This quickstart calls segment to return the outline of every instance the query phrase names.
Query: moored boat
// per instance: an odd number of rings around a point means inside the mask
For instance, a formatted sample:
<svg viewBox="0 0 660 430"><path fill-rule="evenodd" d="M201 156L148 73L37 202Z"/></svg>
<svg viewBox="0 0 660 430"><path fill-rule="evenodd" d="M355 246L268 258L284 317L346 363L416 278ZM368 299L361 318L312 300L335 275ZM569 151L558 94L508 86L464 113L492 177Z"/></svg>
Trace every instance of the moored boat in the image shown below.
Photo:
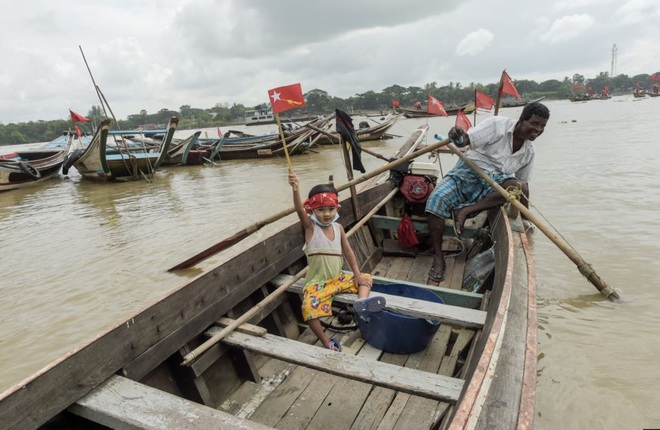
<svg viewBox="0 0 660 430"><path fill-rule="evenodd" d="M285 152L281 137L278 133L272 135L256 136L237 138L228 138L226 142L219 149L216 154L215 158L221 160L251 159L260 158L268 158L281 156L285 156ZM308 127L302 126L294 130L285 132L286 150L289 155L296 155L304 153L315 144L315 139L320 132ZM330 121L330 117L326 117L310 122L313 127L324 129Z"/></svg>
<svg viewBox="0 0 660 430"><path fill-rule="evenodd" d="M103 181L128 180L134 180L151 177L165 159L175 131L178 124L178 118L172 117L166 127L167 133L162 142L155 150L142 145L133 146L119 134L113 147L109 147L108 138L111 119L105 119L98 127L90 144L83 148L74 148L70 153L66 164L70 163L84 178Z"/></svg>
<svg viewBox="0 0 660 430"><path fill-rule="evenodd" d="M532 428L536 368L533 266L519 217L510 221L503 210L467 224L461 244L447 235L447 246L465 250L448 261L446 282L438 288L423 285L433 257L416 249L398 246L395 234L407 201L399 189L410 169L403 164L391 174L388 168L339 187L343 191L362 183L369 184L341 202L341 219L364 271L373 273L379 286L403 285L408 289L421 289L441 298L444 303L386 293L387 311L398 317L437 322L436 331L422 350L403 352L384 351L336 319L326 321L344 346L342 354L311 345L315 338L302 324L299 313L300 274L305 265L301 223L291 220L241 253L186 282L180 288L129 316L0 394L0 422L8 428L65 427L72 414L81 417L80 429L91 421L115 428L323 428L337 429L384 426L408 428ZM472 256L494 249L494 272L476 292L462 290L465 268ZM182 366L182 361L224 326L256 309L244 324ZM433 148L418 150L427 130L417 129L393 157L408 159ZM354 295L336 296L337 311L349 314ZM416 216L414 227L421 239L426 232L424 219ZM416 333L403 333L403 337L413 337Z"/></svg>
<svg viewBox="0 0 660 430"><path fill-rule="evenodd" d="M396 108L396 112L403 114L406 118L429 117L438 116L435 114L430 113L425 109ZM460 106L453 106L449 107L445 106L444 109L448 116L457 115L458 111L461 110L465 113L471 113L475 110L475 105L472 101L471 103L466 103Z"/></svg>
<svg viewBox="0 0 660 430"><path fill-rule="evenodd" d="M0 192L30 186L54 177L58 175L66 157L67 148L50 150L44 149L25 151L18 151L0 155Z"/></svg>
<svg viewBox="0 0 660 430"><path fill-rule="evenodd" d="M535 99L529 100L524 100L514 101L510 100L501 102L500 107L500 108L504 108L523 107L529 103L538 102L546 98L543 96Z"/></svg>
<svg viewBox="0 0 660 430"><path fill-rule="evenodd" d="M360 142L384 139L388 132L399 119L401 115L395 115L385 119L383 122L372 125L365 121L361 122L355 130L357 137ZM330 131L324 134L315 142L320 145L331 144L339 144L339 134L334 131Z"/></svg>
<svg viewBox="0 0 660 430"><path fill-rule="evenodd" d="M89 137L84 135L79 136L72 132L65 132L53 140L37 147L30 145L30 149L20 150L0 155L0 192L30 186L52 178L58 175L66 161L68 152L72 146L85 144L89 142Z"/></svg>

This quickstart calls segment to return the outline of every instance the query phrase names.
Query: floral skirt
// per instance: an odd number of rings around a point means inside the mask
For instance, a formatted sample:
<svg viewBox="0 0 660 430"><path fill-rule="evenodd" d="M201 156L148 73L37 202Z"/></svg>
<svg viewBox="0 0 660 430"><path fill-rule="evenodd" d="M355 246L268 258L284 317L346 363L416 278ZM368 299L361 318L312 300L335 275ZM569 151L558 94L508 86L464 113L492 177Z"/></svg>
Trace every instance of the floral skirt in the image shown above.
<svg viewBox="0 0 660 430"><path fill-rule="evenodd" d="M354 275L342 272L338 277L328 280L320 282L310 282L305 285L302 306L301 305L303 320L306 321L323 317L332 316L332 300L335 295L343 293L350 293L357 294L358 289L354 281ZM372 275L366 274L362 276L369 277Z"/></svg>

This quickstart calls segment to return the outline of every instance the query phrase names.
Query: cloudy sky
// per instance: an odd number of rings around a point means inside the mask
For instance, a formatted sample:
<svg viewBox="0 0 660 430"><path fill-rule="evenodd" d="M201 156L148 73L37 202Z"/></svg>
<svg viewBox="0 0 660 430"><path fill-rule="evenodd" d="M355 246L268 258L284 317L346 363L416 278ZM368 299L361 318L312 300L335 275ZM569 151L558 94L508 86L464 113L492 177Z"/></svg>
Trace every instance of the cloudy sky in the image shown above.
<svg viewBox="0 0 660 430"><path fill-rule="evenodd" d="M22 0L3 10L0 19L0 124L68 118L68 108L86 115L92 105L100 104L82 54L86 59L94 79L118 119L145 110L150 113L185 105L207 109L219 103L254 105L268 101L267 90L300 81L304 92L317 88L342 98L372 90L379 91L391 85L421 86L434 81L440 86L450 83L496 83L504 68L513 79L561 80L578 72L588 78L611 70L612 48L615 43L618 49L616 72L631 75L660 71L660 0L562 0L548 1L490 0L336 0L332 1L294 0Z"/></svg>

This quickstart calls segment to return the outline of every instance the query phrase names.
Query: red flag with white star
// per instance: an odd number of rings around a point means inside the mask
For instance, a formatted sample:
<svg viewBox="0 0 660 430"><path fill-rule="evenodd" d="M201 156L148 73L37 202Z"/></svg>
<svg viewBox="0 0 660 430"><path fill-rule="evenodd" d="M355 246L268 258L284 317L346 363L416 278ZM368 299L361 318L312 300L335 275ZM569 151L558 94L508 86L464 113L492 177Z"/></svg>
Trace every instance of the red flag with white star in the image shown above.
<svg viewBox="0 0 660 430"><path fill-rule="evenodd" d="M427 113L429 114L443 116L448 116L444 108L444 104L429 94L427 105Z"/></svg>
<svg viewBox="0 0 660 430"><path fill-rule="evenodd" d="M517 98L517 99L521 99L521 97L517 91L511 79L508 74L504 71L503 70L502 77L502 94L507 94Z"/></svg>
<svg viewBox="0 0 660 430"><path fill-rule="evenodd" d="M268 91L270 102L274 113L279 113L291 109L305 106L305 102L300 82L299 83L281 87L275 88Z"/></svg>
<svg viewBox="0 0 660 430"><path fill-rule="evenodd" d="M464 130L467 131L470 127L471 129L472 125L468 117L464 114L462 109L459 109L457 115L456 122L455 120L455 125L456 127L460 127Z"/></svg>

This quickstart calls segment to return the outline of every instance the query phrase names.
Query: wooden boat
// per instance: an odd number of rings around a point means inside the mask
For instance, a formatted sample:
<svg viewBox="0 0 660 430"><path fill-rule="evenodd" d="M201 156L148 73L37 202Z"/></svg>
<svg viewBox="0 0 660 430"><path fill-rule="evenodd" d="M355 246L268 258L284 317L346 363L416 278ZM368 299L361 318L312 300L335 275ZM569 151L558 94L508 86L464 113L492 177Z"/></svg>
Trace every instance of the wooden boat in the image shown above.
<svg viewBox="0 0 660 430"><path fill-rule="evenodd" d="M504 108L523 107L530 103L537 102L541 101L541 100L545 99L545 96L543 96L532 100L528 100L512 101L501 102L500 107L500 108Z"/></svg>
<svg viewBox="0 0 660 430"><path fill-rule="evenodd" d="M167 155L161 164L162 166L183 165L199 165L209 161L216 145L220 144L229 136L228 132L223 138L213 139L200 139L201 131L196 131L188 137L184 139L173 139L167 152ZM132 136L130 139L137 142L140 142L153 148L158 148L162 143L163 136L159 139Z"/></svg>
<svg viewBox="0 0 660 430"><path fill-rule="evenodd" d="M397 183L386 179L386 168L366 176L373 181L340 204L341 220L364 271L374 274L377 285L401 286L441 297L444 303L376 292L387 297L387 316L438 325L422 350L406 353L383 352L347 326L342 329L337 318L326 321L345 349L340 354L314 345L315 338L301 321L298 308L305 258L302 249L304 239L299 221L293 220L231 259L187 281L184 285L89 340L0 394L0 420L4 428L35 428L47 423L46 428L85 428L92 421L114 428L210 428L255 429L396 427L408 429L437 428L532 428L534 416L536 322L533 262L519 217L512 220L501 210L491 211L485 225L468 224L460 247L448 236L446 245L465 251L448 260L447 279L439 288L423 285L433 256L393 245L403 202ZM495 268L480 292L462 291L464 271L470 257L494 246ZM392 158L399 158L418 148L427 130L421 126ZM198 347L220 331L221 326L238 322L246 322L201 353ZM332 304L348 315L355 295L339 295ZM427 227L422 217L415 219L415 228L421 236ZM357 179L339 189L345 190L358 184ZM405 332L402 337L415 337L415 332Z"/></svg>
<svg viewBox="0 0 660 430"><path fill-rule="evenodd" d="M0 155L0 192L30 186L44 181L58 175L66 157L69 143L68 143L64 147L53 149L44 148L32 150L18 151L6 154ZM66 138L68 142L72 141L75 135L68 135Z"/></svg>
<svg viewBox="0 0 660 430"><path fill-rule="evenodd" d="M646 97L647 93L646 90L642 89L637 89L633 92L633 96L636 98L642 98Z"/></svg>
<svg viewBox="0 0 660 430"><path fill-rule="evenodd" d="M592 100L593 98L585 94L577 94L569 97L569 100L572 102L584 102Z"/></svg>
<svg viewBox="0 0 660 430"><path fill-rule="evenodd" d="M285 156L284 149L280 134L275 135L247 137L231 139L231 136L217 152L216 159L225 160L267 158ZM289 155L296 155L304 153L315 144L315 140L318 136L319 132L309 127L301 126L301 127L285 133L285 138L287 149ZM324 129L330 120L330 116L310 122L314 127Z"/></svg>
<svg viewBox="0 0 660 430"><path fill-rule="evenodd" d="M160 146L156 151L143 145L137 145L133 146L122 138L116 141L116 146L109 148L108 139L110 119L104 120L99 126L90 144L83 148L76 148L70 153L68 163L72 164L85 178L104 181L127 180L134 180L152 176L167 156L167 152L178 124L178 117L171 118L167 127L167 133Z"/></svg>
<svg viewBox="0 0 660 430"><path fill-rule="evenodd" d="M379 140L384 138L395 123L400 119L400 115L395 115L388 118L381 123L372 126L366 121L360 123L358 127L354 129L360 142L366 141ZM324 134L315 142L320 145L333 144L339 144L339 135L334 131L328 131L333 137Z"/></svg>
<svg viewBox="0 0 660 430"><path fill-rule="evenodd" d="M430 117L436 116L438 115L430 114L424 109L397 108L396 107L396 111L403 114L407 118ZM464 113L468 114L473 112L475 108L474 103L467 103L460 106L445 107L445 112L449 115L447 116L457 115L458 111L462 109Z"/></svg>

